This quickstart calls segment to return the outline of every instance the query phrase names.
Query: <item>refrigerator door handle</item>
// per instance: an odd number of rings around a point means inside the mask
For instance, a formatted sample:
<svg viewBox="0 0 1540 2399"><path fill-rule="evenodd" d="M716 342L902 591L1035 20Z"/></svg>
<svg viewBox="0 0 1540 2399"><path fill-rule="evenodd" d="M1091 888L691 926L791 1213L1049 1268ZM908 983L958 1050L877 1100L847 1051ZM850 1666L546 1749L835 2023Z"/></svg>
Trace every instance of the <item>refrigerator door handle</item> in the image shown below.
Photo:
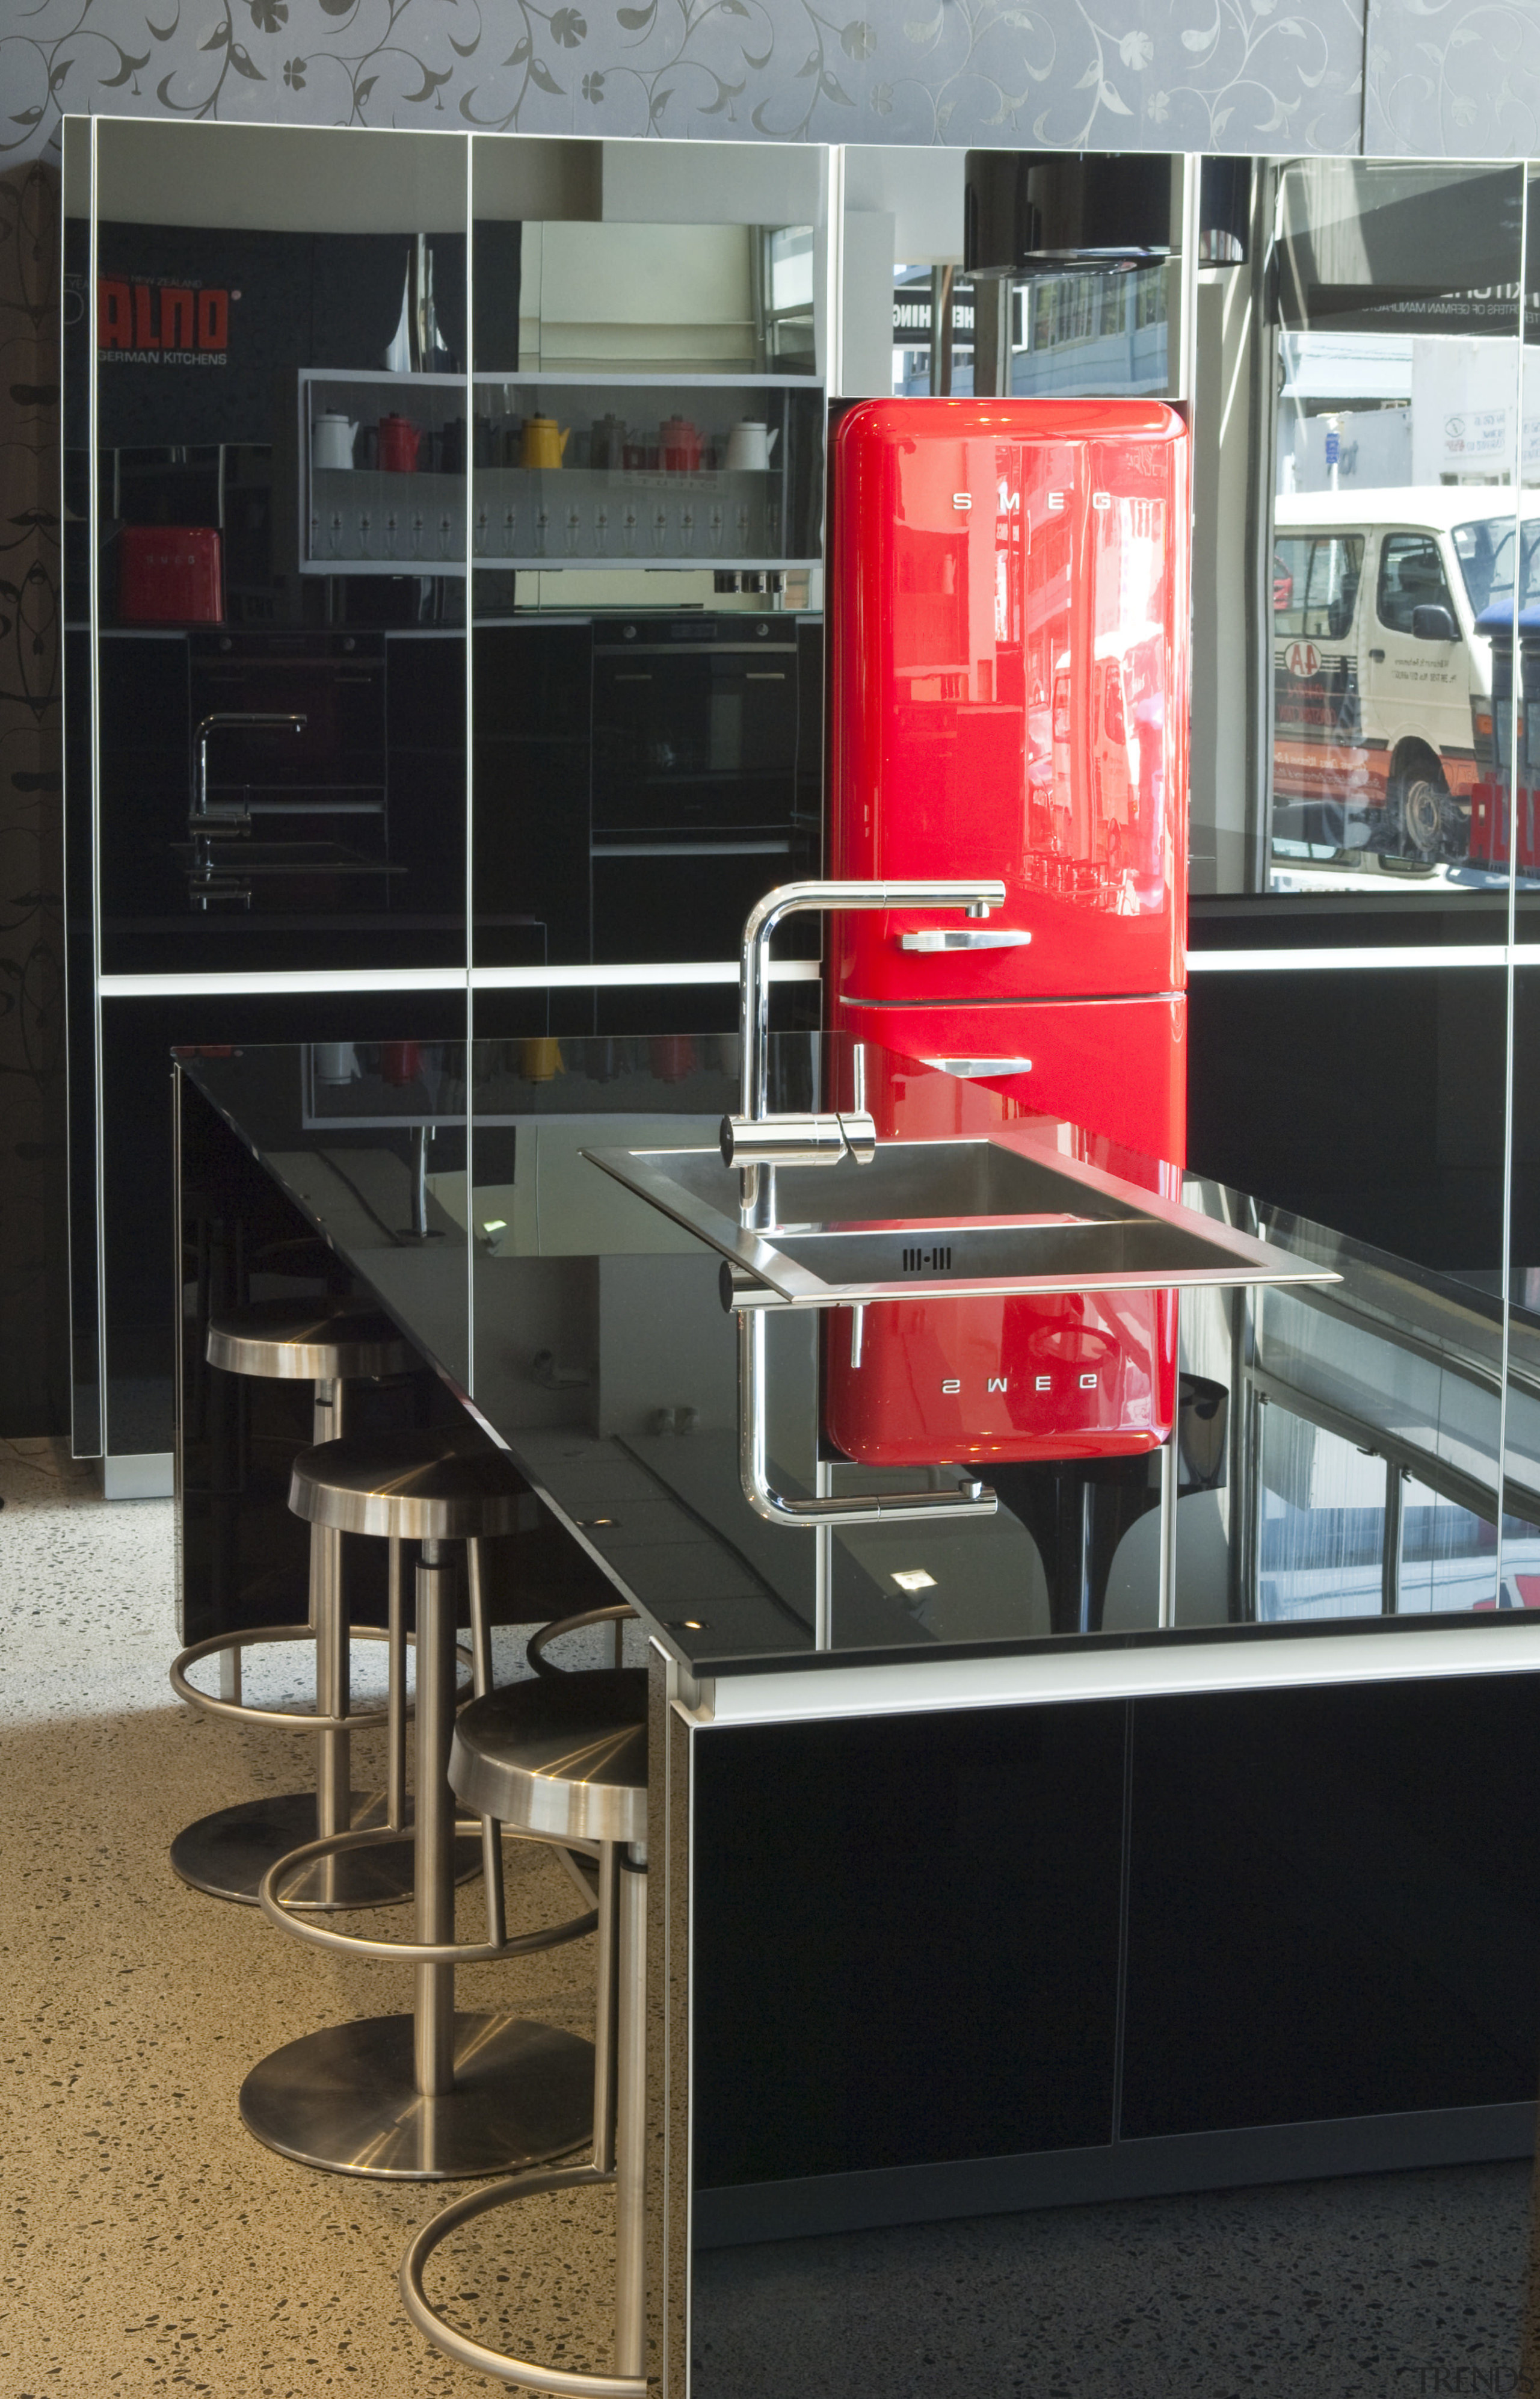
<svg viewBox="0 0 1540 2399"><path fill-rule="evenodd" d="M1030 944L1033 937L1030 931L1003 929L975 930L970 928L944 929L937 928L908 932L897 937L898 948L905 951L930 954L947 952L969 952L1013 949Z"/></svg>

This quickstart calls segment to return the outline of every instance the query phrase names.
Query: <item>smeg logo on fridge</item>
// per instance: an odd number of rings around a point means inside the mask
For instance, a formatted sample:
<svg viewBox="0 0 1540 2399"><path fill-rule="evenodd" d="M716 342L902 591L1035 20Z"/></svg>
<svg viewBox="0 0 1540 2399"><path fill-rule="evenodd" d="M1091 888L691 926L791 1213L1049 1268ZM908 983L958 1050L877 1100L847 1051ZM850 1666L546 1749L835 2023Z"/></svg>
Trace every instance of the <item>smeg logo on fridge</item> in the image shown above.
<svg viewBox="0 0 1540 2399"><path fill-rule="evenodd" d="M1057 1383L1053 1375L1038 1374L1030 1378L1030 1387L1034 1393L1049 1393L1059 1387L1074 1388L1085 1391L1100 1389L1100 1376L1096 1370L1081 1370ZM985 1396L1007 1394L1011 1379L1006 1376L992 1376L985 1378ZM943 1396L961 1396L964 1386L962 1377L948 1377L941 1381L940 1389Z"/></svg>

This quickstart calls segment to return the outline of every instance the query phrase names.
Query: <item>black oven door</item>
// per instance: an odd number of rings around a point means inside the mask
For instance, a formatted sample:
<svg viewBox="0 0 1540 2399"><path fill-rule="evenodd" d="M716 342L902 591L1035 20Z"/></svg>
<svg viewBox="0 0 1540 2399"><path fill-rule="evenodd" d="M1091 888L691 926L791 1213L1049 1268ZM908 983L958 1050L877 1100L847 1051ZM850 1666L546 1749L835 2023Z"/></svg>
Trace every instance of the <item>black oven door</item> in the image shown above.
<svg viewBox="0 0 1540 2399"><path fill-rule="evenodd" d="M601 629L594 655L593 889L595 958L601 961L720 958L735 956L747 910L766 888L816 870L797 813L800 694L798 630L794 621L747 617L622 622Z"/></svg>

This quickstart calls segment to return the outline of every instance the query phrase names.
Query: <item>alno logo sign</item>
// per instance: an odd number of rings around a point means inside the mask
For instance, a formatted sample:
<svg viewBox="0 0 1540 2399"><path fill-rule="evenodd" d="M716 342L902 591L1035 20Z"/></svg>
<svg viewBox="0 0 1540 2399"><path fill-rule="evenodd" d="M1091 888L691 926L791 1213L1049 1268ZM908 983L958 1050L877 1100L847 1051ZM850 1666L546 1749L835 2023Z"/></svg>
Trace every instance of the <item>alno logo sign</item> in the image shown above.
<svg viewBox="0 0 1540 2399"><path fill-rule="evenodd" d="M100 361L135 365L223 367L228 364L231 301L240 295L225 288L182 283L168 279L102 276L98 282L98 347Z"/></svg>

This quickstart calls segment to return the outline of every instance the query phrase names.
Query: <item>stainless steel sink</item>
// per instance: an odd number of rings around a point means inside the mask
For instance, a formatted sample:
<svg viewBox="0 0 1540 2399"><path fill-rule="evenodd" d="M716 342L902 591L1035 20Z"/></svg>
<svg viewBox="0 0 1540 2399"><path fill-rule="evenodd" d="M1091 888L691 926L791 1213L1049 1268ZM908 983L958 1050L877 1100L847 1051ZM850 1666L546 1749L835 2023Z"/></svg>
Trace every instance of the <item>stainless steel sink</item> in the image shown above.
<svg viewBox="0 0 1540 2399"><path fill-rule="evenodd" d="M1098 1170L1030 1147L977 1140L879 1143L870 1162L776 1169L774 1224L749 1227L740 1222L740 1178L715 1149L679 1151L587 1150L585 1157L718 1252L731 1267L731 1305L830 1308L914 1297L1128 1291L1335 1281L1338 1275Z"/></svg>

